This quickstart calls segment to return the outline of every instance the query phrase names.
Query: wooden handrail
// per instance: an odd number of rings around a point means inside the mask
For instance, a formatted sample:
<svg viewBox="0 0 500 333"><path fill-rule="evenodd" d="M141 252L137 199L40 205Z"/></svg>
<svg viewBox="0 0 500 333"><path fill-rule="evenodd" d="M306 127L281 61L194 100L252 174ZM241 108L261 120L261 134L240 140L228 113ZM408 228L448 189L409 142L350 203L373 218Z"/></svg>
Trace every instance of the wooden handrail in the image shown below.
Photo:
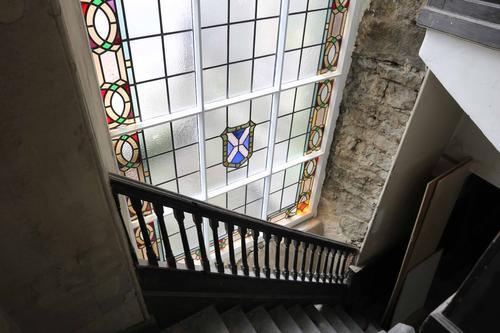
<svg viewBox="0 0 500 333"><path fill-rule="evenodd" d="M242 270L245 275L249 275L245 237L251 237L256 234L262 233L265 243L266 258L263 268L264 276L269 278L272 266L275 278L280 279L280 269L287 273L285 278L288 279L288 263L280 265L279 246L280 242L285 239L287 243L300 244L304 252L302 267L304 271L307 250L309 247L309 270L301 273L310 277L308 281L313 282L312 275L316 277L316 282L325 281L344 283L347 279L346 262L352 262L359 252L355 247L316 235L274 224L218 207L205 202L149 185L115 174L110 174L110 184L114 196L123 195L130 198L145 242L148 263L153 266L158 266L158 259L152 250L143 216L141 201L151 203L156 215L162 214L164 206L173 209L175 218L179 226L184 252L184 258L188 269L194 270L194 265L184 227L184 214L189 212L193 216L197 229L197 234L200 241L203 237L203 231L200 225L203 218L208 220L214 236L218 237L217 229L227 227L231 235L228 241L233 242L232 231L237 231L241 236ZM214 242L216 261L215 265L219 273L225 272L221 258L218 243ZM176 269L176 264L172 262L172 254L168 238L164 243L168 267ZM202 255L202 262L205 272L210 270L204 242L199 242ZM269 239L275 239L275 259L274 265L269 265ZM233 257L234 253L233 244L230 244L231 270L232 274L237 274ZM163 239L166 233L163 216L159 216L158 221ZM323 257L325 266L330 261L330 274L326 274L326 268L321 273L320 266ZM296 248L293 269L296 270ZM260 271L261 267L254 267L254 272ZM258 259L254 259L254 263L258 265ZM323 250L327 255L322 257ZM254 252L259 253L257 247ZM316 259L316 266L312 265ZM257 244L254 237L254 246Z"/></svg>

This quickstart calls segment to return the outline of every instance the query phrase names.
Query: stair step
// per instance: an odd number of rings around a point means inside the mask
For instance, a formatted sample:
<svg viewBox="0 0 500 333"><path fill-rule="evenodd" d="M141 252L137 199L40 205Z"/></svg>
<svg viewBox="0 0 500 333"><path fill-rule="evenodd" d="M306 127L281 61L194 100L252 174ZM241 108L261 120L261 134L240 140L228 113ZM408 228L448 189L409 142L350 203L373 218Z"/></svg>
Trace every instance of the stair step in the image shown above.
<svg viewBox="0 0 500 333"><path fill-rule="evenodd" d="M364 330L360 327L356 321L354 321L352 317L339 306L335 306L334 312L341 320L349 330L349 332L356 333L364 333Z"/></svg>
<svg viewBox="0 0 500 333"><path fill-rule="evenodd" d="M362 315L357 312L353 311L348 312L349 315L359 327L360 327L362 331L366 331L370 323L365 316Z"/></svg>
<svg viewBox="0 0 500 333"><path fill-rule="evenodd" d="M278 327L282 332L291 333L302 333L301 329L283 306L278 306L268 311L274 321Z"/></svg>
<svg viewBox="0 0 500 333"><path fill-rule="evenodd" d="M320 311L321 314L327 319L331 326L335 328L335 330L339 333L351 333L350 329L348 328L335 312L332 308L327 305L322 305ZM357 330L356 333L358 333Z"/></svg>
<svg viewBox="0 0 500 333"><path fill-rule="evenodd" d="M385 331L380 330L375 326L371 323L369 323L367 328L366 328L364 332L367 333L381 333L381 332L385 333Z"/></svg>
<svg viewBox="0 0 500 333"><path fill-rule="evenodd" d="M253 326L257 333L281 333L280 329L277 326L267 311L262 307L260 306L252 310L247 313L247 317Z"/></svg>
<svg viewBox="0 0 500 333"><path fill-rule="evenodd" d="M307 333L321 333L318 329L314 323L299 305L295 305L287 310L294 320L302 330L302 332Z"/></svg>
<svg viewBox="0 0 500 333"><path fill-rule="evenodd" d="M303 308L304 311L313 322L321 333L338 333L323 316L313 305L310 305Z"/></svg>
<svg viewBox="0 0 500 333"><path fill-rule="evenodd" d="M400 323L398 323L387 332L390 333L415 333L415 331L413 327Z"/></svg>
<svg viewBox="0 0 500 333"><path fill-rule="evenodd" d="M216 309L212 306L211 306L189 317L167 329L163 332L170 333L196 333L200 332L213 333L229 333L229 332L222 319Z"/></svg>
<svg viewBox="0 0 500 333"><path fill-rule="evenodd" d="M255 329L250 322L245 314L240 307L235 307L223 313L221 316L224 322L230 333L256 333Z"/></svg>

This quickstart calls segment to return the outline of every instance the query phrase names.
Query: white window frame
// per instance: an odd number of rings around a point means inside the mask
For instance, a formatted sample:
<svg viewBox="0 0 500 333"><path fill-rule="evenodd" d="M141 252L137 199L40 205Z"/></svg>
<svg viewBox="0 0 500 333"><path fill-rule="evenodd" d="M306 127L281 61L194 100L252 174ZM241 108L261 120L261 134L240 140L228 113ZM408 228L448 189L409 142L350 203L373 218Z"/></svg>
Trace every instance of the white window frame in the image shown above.
<svg viewBox="0 0 500 333"><path fill-rule="evenodd" d="M288 20L289 0L281 0L281 5L277 53L276 54L275 79L272 87L210 103L204 103L201 36L201 27L200 0L192 0L196 85L197 107L138 122L129 126L110 130L111 137L115 138L186 117L196 116L198 123L198 133L201 192L196 198L204 201L256 181L264 178L264 187L262 211L261 218L267 221L271 176L275 173L319 157L319 162L317 168L310 201L312 206L308 213L279 221L281 225L292 227L316 215L327 163L341 100L349 68L356 35L363 10L363 0L351 0L349 6L343 37L343 41L335 71L289 82L282 83L283 62L285 50L285 39ZM205 131L204 116L206 112L264 96L272 96L272 105L266 169L262 172L219 188L208 191L206 170L205 143ZM322 142L320 150L293 160L281 165L273 166L274 144L277 126L280 95L282 91L322 81L334 78L334 86L329 105L329 109ZM210 229L206 220L204 226L205 243L208 249ZM152 221L154 216L146 216L146 222ZM132 221L132 229L138 225Z"/></svg>

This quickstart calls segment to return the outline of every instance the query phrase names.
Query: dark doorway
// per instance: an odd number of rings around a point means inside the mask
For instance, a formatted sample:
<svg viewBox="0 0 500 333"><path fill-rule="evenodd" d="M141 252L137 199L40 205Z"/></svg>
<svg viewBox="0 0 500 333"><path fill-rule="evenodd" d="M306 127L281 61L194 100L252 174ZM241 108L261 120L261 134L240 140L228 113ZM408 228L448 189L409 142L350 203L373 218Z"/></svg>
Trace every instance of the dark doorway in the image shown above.
<svg viewBox="0 0 500 333"><path fill-rule="evenodd" d="M455 205L440 243L440 247L443 248L443 254L426 301L426 308L431 311L443 302L458 289L481 255L493 239L500 229L500 190L491 184L476 175L471 175L466 181Z"/></svg>

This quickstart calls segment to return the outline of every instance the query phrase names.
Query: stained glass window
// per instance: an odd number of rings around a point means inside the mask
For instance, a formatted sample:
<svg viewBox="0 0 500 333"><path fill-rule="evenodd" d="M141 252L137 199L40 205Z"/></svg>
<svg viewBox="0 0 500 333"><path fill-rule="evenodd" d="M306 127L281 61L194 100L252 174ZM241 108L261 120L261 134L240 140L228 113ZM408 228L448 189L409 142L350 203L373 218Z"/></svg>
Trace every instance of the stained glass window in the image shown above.
<svg viewBox="0 0 500 333"><path fill-rule="evenodd" d="M320 187L319 180L328 150L327 143L333 125L336 89L341 89L345 80L347 50L345 46L352 23L351 14L355 1L339 0L80 0L105 112L119 169L125 176L172 191L200 199L240 213L274 222L287 223L313 216ZM155 252L162 257L157 221L151 213L151 205L145 202L143 207ZM165 209L165 219L175 256L182 256L178 227L170 210ZM130 210L139 255L144 251L144 243L133 214ZM191 216L186 216L186 226L190 244L198 244ZM226 231L221 228L220 233L222 245Z"/></svg>

